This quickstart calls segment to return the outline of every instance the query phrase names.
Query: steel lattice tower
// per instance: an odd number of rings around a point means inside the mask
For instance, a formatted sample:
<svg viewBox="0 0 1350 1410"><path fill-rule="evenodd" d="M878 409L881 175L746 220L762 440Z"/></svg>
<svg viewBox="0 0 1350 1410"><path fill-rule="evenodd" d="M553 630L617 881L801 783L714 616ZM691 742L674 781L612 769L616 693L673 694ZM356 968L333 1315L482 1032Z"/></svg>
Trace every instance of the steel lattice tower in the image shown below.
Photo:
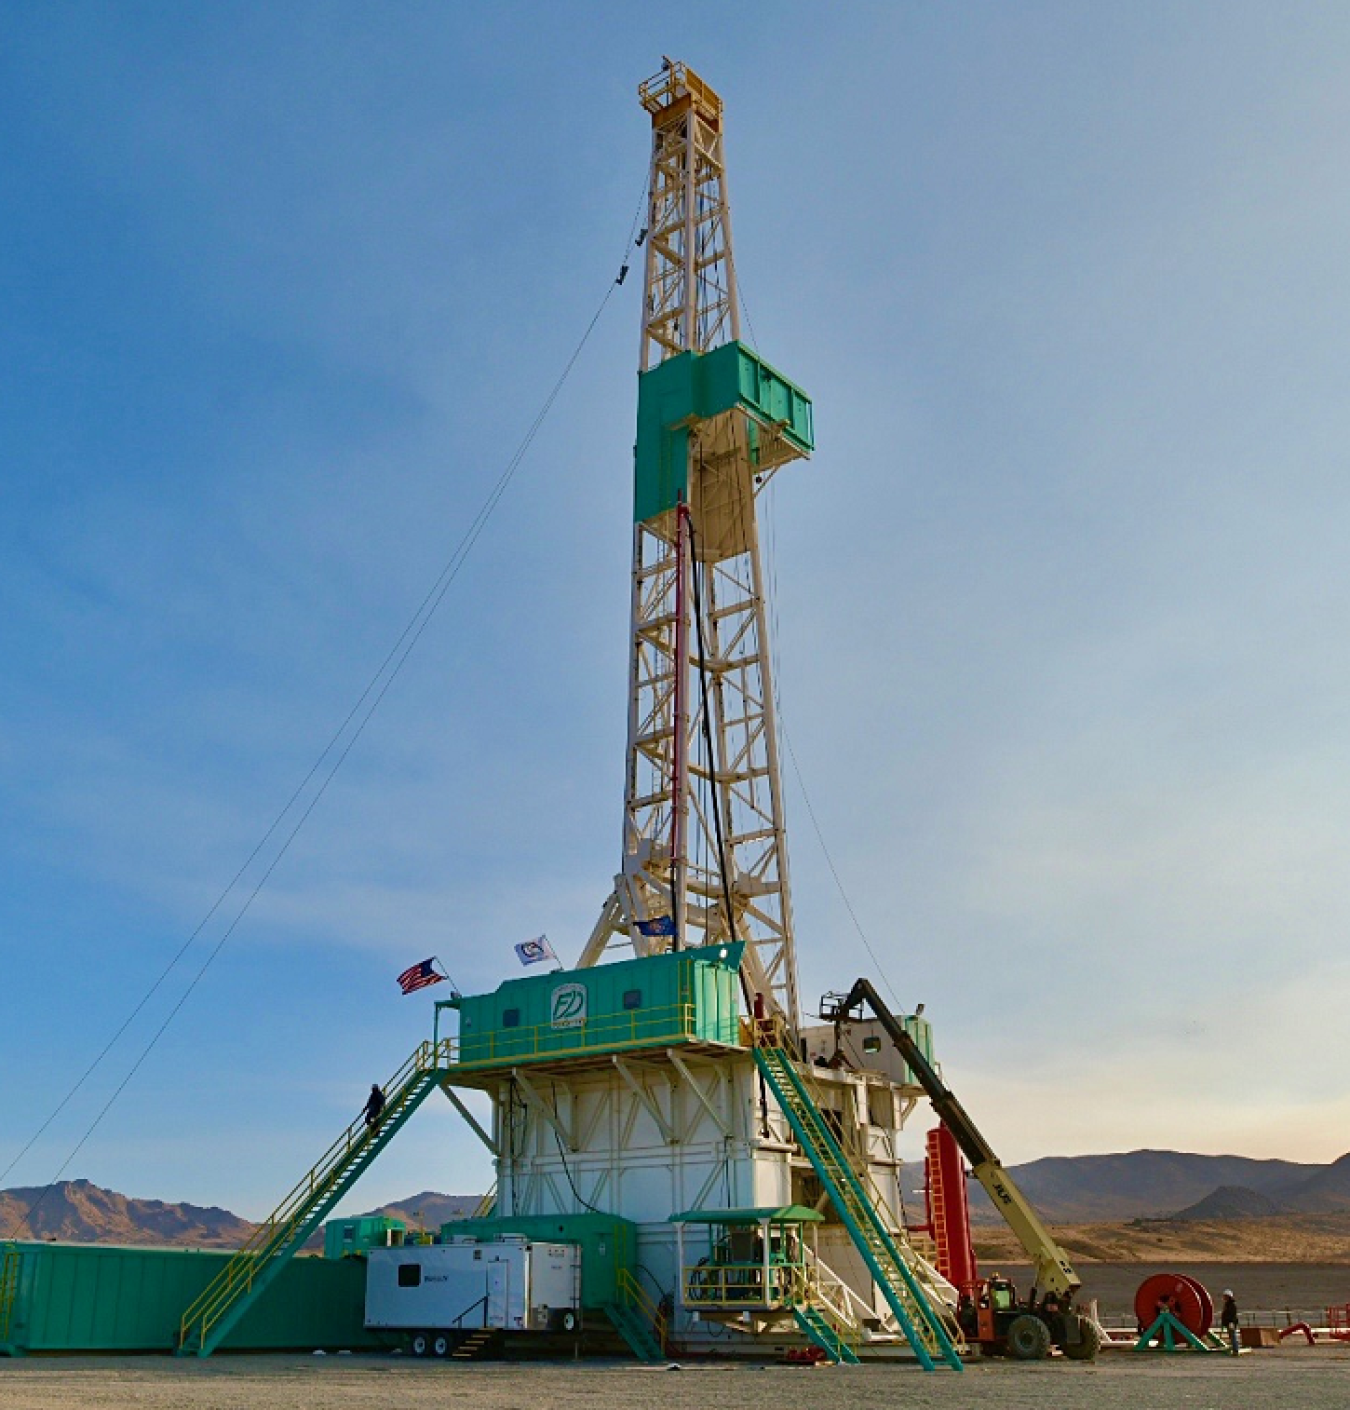
<svg viewBox="0 0 1350 1410"><path fill-rule="evenodd" d="M627 758L621 870L579 964L596 965L612 946L630 946L638 955L744 939L746 986L795 1026L799 1013L788 864L763 580L756 520L756 496L777 468L812 448L811 406L807 396L741 344L723 142L722 99L683 64L669 62L638 90L653 129L640 364Z"/></svg>

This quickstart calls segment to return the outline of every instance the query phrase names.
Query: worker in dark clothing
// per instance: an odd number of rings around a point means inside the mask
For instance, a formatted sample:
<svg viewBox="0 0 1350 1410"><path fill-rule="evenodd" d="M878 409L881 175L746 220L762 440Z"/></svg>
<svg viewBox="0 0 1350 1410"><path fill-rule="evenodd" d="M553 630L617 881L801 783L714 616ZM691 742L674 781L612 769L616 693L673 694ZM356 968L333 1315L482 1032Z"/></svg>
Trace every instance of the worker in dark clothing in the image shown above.
<svg viewBox="0 0 1350 1410"><path fill-rule="evenodd" d="M372 1084L371 1091L364 1109L364 1117L365 1125L369 1128L373 1128L379 1121L385 1106L385 1098L378 1084Z"/></svg>
<svg viewBox="0 0 1350 1410"><path fill-rule="evenodd" d="M1220 1318L1220 1323L1229 1340L1232 1354L1237 1355L1240 1349L1239 1318L1238 1308L1232 1290L1228 1289L1223 1291L1223 1300Z"/></svg>
<svg viewBox="0 0 1350 1410"><path fill-rule="evenodd" d="M1062 1302L1058 1294L1053 1290L1047 1290L1041 1302L1041 1315L1050 1330L1053 1342L1061 1345L1064 1339L1065 1327Z"/></svg>

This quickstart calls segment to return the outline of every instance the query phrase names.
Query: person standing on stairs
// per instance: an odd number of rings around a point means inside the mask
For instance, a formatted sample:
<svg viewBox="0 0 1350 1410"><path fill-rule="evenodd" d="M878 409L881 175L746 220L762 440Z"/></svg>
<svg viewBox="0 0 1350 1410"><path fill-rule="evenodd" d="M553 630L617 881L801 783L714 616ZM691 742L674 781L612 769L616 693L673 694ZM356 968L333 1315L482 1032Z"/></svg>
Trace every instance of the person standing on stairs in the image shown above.
<svg viewBox="0 0 1350 1410"><path fill-rule="evenodd" d="M363 1117L367 1128L372 1128L377 1125L385 1107L385 1098L378 1084L372 1084L371 1091L364 1109Z"/></svg>

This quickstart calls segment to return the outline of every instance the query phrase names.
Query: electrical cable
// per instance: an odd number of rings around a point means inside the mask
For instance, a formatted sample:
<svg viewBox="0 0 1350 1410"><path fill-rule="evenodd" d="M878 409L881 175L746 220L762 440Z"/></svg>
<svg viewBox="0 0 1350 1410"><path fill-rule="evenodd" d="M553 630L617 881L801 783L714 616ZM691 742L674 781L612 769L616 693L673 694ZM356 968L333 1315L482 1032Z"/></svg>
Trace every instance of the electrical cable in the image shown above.
<svg viewBox="0 0 1350 1410"><path fill-rule="evenodd" d="M175 968L263 850L368 701L367 708L289 834L189 984L118 1086L25 1215L16 1214L9 1237L33 1216L139 1070L210 967L290 847L367 726L451 587L524 459L605 310L619 281L609 283L603 297L520 443L449 558L354 705L264 835L186 941L114 1035L0 1177L2 1181L70 1102Z"/></svg>
<svg viewBox="0 0 1350 1410"><path fill-rule="evenodd" d="M718 868L723 890L729 941L735 938L733 908L722 823L717 773L718 765L712 735L705 649L697 542L692 515L687 515L690 540L691 575L698 659L703 731L708 758L709 789L718 857Z"/></svg>
<svg viewBox="0 0 1350 1410"><path fill-rule="evenodd" d="M581 1196L571 1174L558 1132L556 1124L550 1126L557 1148L564 1174L575 1199L587 1209L598 1214L607 1214L612 1212L599 1209ZM554 1124L559 1121L556 1085L551 1085Z"/></svg>

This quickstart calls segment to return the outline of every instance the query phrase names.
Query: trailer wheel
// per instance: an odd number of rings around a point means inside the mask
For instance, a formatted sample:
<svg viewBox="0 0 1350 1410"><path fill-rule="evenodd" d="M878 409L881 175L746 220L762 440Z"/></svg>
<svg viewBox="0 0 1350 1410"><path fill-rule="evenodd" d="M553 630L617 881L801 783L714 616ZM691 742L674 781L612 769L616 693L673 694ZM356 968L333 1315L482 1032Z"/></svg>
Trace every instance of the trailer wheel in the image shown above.
<svg viewBox="0 0 1350 1410"><path fill-rule="evenodd" d="M1095 1323L1084 1317L1079 1316L1074 1319L1078 1322L1079 1339L1072 1342L1066 1339L1061 1342L1061 1348L1066 1358L1083 1361L1092 1361L1096 1359L1102 1343L1101 1331Z"/></svg>
<svg viewBox="0 0 1350 1410"><path fill-rule="evenodd" d="M451 1353L451 1340L445 1333L439 1333L433 1338L431 1349L434 1356L438 1358L444 1358Z"/></svg>
<svg viewBox="0 0 1350 1410"><path fill-rule="evenodd" d="M413 1334L410 1340L410 1345L413 1355L419 1357L426 1357L430 1350L430 1338L428 1334L419 1332Z"/></svg>
<svg viewBox="0 0 1350 1410"><path fill-rule="evenodd" d="M568 1309L563 1312L561 1318L561 1324L563 1331L570 1333L574 1332L578 1329L579 1323L579 1318L577 1313L573 1310Z"/></svg>
<svg viewBox="0 0 1350 1410"><path fill-rule="evenodd" d="M1041 1319L1031 1314L1023 1314L1013 1319L1007 1330L1006 1339L1009 1351L1015 1359L1028 1360L1044 1359L1050 1354L1051 1340L1049 1329Z"/></svg>

